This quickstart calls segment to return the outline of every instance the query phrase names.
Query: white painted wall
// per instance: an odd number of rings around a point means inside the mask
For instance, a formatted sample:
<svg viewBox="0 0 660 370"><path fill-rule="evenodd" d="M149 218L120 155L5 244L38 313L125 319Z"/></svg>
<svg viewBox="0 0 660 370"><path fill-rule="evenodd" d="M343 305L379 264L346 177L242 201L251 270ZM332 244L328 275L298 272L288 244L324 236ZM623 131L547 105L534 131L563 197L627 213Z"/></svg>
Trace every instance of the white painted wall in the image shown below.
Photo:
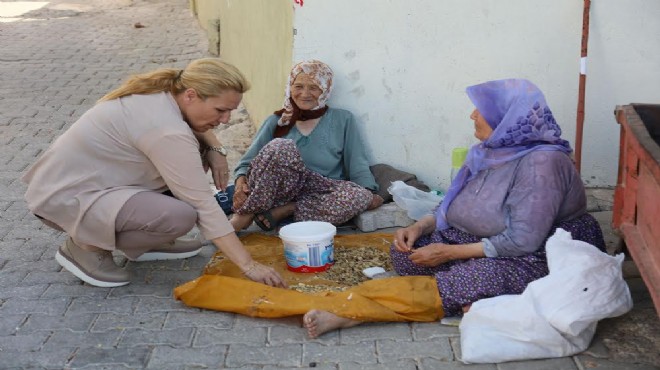
<svg viewBox="0 0 660 370"><path fill-rule="evenodd" d="M633 103L651 103L660 104L660 0L593 0L592 5L588 57L584 141L582 167L583 178L587 184L603 184L612 185L616 183L619 143L619 126L616 122L613 113L615 106Z"/></svg>
<svg viewBox="0 0 660 370"><path fill-rule="evenodd" d="M293 61L314 58L327 62L335 70L335 89L329 105L351 110L358 118L374 163L386 163L414 173L431 187L445 189L449 182L451 149L474 144L472 121L468 117L473 108L464 91L466 86L488 80L512 77L529 78L542 89L568 141L574 142L582 18L582 0L416 0L344 0L322 1L304 1L304 6L295 5ZM660 59L657 37L660 16L658 0L593 0L591 53L586 126L583 150L583 176L592 186L615 185L618 150L618 128L611 114L615 105L657 97ZM644 80L625 83L625 90L614 91L614 83L631 75ZM633 97L628 91L651 80L642 94ZM624 47L631 57L616 56L616 47ZM636 61L633 71L624 74L624 68L632 61ZM597 66L594 59L608 59ZM631 8L640 3L643 10Z"/></svg>

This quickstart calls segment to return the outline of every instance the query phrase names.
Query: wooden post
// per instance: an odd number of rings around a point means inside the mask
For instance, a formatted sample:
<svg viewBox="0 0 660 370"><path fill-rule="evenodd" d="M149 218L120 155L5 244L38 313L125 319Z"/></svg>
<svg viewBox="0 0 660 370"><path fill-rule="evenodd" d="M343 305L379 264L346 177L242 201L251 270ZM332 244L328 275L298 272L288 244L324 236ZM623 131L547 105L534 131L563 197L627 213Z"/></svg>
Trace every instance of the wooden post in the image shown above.
<svg viewBox="0 0 660 370"><path fill-rule="evenodd" d="M582 33L581 44L581 57L580 66L579 85L576 128L575 147L575 161L578 172L580 172L581 168L582 151L583 131L585 111L584 107L585 101L586 75L587 53L589 30L589 16L591 0L584 0Z"/></svg>

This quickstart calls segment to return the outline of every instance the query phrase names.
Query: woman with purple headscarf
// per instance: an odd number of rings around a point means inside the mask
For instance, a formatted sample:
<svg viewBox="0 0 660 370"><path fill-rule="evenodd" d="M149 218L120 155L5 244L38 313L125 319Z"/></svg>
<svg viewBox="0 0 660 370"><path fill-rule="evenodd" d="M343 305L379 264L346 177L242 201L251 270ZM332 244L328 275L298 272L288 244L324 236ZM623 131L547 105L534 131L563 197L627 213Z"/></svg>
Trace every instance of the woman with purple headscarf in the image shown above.
<svg viewBox="0 0 660 370"><path fill-rule="evenodd" d="M282 219L292 216L295 221L314 220L340 224L349 220L364 210L376 208L384 202L375 192L379 189L370 170L365 150L353 115L345 110L328 107L326 103L331 94L333 73L329 66L317 60L299 62L292 68L287 85L283 107L266 119L235 170L235 192L233 198L234 217L230 220L236 231L249 226L253 221L265 231L273 230Z"/></svg>
<svg viewBox="0 0 660 370"><path fill-rule="evenodd" d="M554 118L541 91L532 83L523 79L507 79L487 82L467 88L467 93L476 108L470 116L475 125L475 135L481 142L470 149L465 163L452 183L444 200L432 215L426 216L410 226L397 231L391 250L392 265L400 275L435 275L445 316L460 316L477 300L507 294L521 294L529 283L548 274L544 242L559 227L571 232L574 239L587 242L604 251L605 245L601 230L596 220L586 212L586 197L583 183L569 155L572 151L569 143L561 138L561 130ZM356 325L360 323L325 311L313 310L305 315L304 322L310 336L315 337L328 330Z"/></svg>

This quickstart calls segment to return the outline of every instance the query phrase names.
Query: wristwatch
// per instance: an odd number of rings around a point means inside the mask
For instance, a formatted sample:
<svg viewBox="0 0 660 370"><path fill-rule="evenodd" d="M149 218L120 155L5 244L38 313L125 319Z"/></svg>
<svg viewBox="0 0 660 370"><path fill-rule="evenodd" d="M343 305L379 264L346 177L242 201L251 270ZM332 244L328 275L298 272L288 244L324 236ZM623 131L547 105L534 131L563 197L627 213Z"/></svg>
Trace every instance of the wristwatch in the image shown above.
<svg viewBox="0 0 660 370"><path fill-rule="evenodd" d="M207 146L207 150L214 151L224 156L227 156L227 150L222 146Z"/></svg>

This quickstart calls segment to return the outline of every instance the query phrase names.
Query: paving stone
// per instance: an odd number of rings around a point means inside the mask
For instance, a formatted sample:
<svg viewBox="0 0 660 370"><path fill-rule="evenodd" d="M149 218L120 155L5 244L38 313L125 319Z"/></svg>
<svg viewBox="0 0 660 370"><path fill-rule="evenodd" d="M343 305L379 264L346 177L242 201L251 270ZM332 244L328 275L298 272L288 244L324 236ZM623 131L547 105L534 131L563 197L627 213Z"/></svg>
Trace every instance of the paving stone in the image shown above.
<svg viewBox="0 0 660 370"><path fill-rule="evenodd" d="M195 347L203 347L220 344L237 344L237 343L254 346L262 346L266 344L267 332L267 328L248 328L218 329L205 327L197 328L197 333L193 345Z"/></svg>
<svg viewBox="0 0 660 370"><path fill-rule="evenodd" d="M0 318L0 337L13 335L18 331L27 318L27 315L23 314L10 314L8 315L2 315ZM2 347L1 343L0 347Z"/></svg>
<svg viewBox="0 0 660 370"><path fill-rule="evenodd" d="M16 259L10 259L8 263L3 267L7 271L26 270L30 272L26 278L27 283L38 280L37 273L56 273L62 270L61 266L49 255L45 260L43 255L36 254L34 259L28 261ZM30 274L36 274L31 277Z"/></svg>
<svg viewBox="0 0 660 370"><path fill-rule="evenodd" d="M157 345L180 346L190 346L192 341L193 335L196 329L190 328L182 328L162 330L148 330L137 328L124 329L124 332L119 343L119 347L129 347L137 345L147 345L152 346Z"/></svg>
<svg viewBox="0 0 660 370"><path fill-rule="evenodd" d="M403 359L401 360L396 360L392 362L388 363L369 364L347 363L339 363L339 370L375 370L379 369L386 370L418 370L418 365L414 360L410 359Z"/></svg>
<svg viewBox="0 0 660 370"><path fill-rule="evenodd" d="M568 357L562 357L564 358L547 359L524 361L509 362L498 364L498 370L576 370L578 369L572 358Z"/></svg>
<svg viewBox="0 0 660 370"><path fill-rule="evenodd" d="M148 296L146 297L141 297L137 298L138 302L136 308L135 313L139 314L169 311L185 311L190 309L181 302L171 298L167 298L153 297Z"/></svg>
<svg viewBox="0 0 660 370"><path fill-rule="evenodd" d="M439 324L438 322L434 322L430 323L411 323L412 327L413 337L415 341L422 341L440 338L444 338L448 337L459 336L460 332L458 327Z"/></svg>
<svg viewBox="0 0 660 370"><path fill-rule="evenodd" d="M189 310L184 312L169 312L163 328L196 327L200 328L205 327L219 329L230 329L234 321L234 314L222 312L193 310Z"/></svg>
<svg viewBox="0 0 660 370"><path fill-rule="evenodd" d="M34 271L28 273L24 279L22 283L26 285L32 285L52 283L60 284L79 285L83 282L79 279L69 272L65 270L60 268L60 270L56 272ZM96 288L99 289L105 289L103 288Z"/></svg>
<svg viewBox="0 0 660 370"><path fill-rule="evenodd" d="M121 330L112 330L92 333L84 331L79 332L68 330L57 330L51 335L43 346L44 349L69 348L86 348L90 347L101 348L115 348L123 331Z"/></svg>
<svg viewBox="0 0 660 370"><path fill-rule="evenodd" d="M412 337L411 328L409 323L365 323L365 324L350 328L341 330L340 337L340 344L344 345L365 342L371 342L382 339L388 339L398 341L411 341Z"/></svg>
<svg viewBox="0 0 660 370"><path fill-rule="evenodd" d="M303 345L303 363L307 364L313 362L320 364L330 363L351 362L359 364L375 364L378 362L376 346L374 342L365 342L349 345L345 345L329 346L317 343L307 343Z"/></svg>
<svg viewBox="0 0 660 370"><path fill-rule="evenodd" d="M15 351L0 351L0 364L6 369L56 369L63 369L67 368L67 363L74 350L65 348L60 349L32 351L25 349Z"/></svg>
<svg viewBox="0 0 660 370"><path fill-rule="evenodd" d="M258 327L291 326L296 327L301 327L301 321L300 317L289 317L273 319L258 318L245 316L241 315L236 315L234 323L234 328L240 329L247 328Z"/></svg>
<svg viewBox="0 0 660 370"><path fill-rule="evenodd" d="M447 370L456 370L460 369L467 370L498 370L497 365L493 364L472 364L466 365L461 362L453 361L441 361L436 359L430 358L425 358L420 361L421 363L420 370L434 370L438 369Z"/></svg>
<svg viewBox="0 0 660 370"><path fill-rule="evenodd" d="M207 368L221 368L227 351L227 346L218 345L216 346L201 348L174 348L167 346L159 346L154 349L148 364L147 368L158 369L167 369L177 365L188 365L188 367L192 367L196 365Z"/></svg>
<svg viewBox="0 0 660 370"><path fill-rule="evenodd" d="M224 364L229 367L237 367L245 365L273 365L279 367L298 367L301 365L302 351L302 345L288 345L272 347L262 347L248 346L240 344L229 345L228 355Z"/></svg>
<svg viewBox="0 0 660 370"><path fill-rule="evenodd" d="M71 302L70 298L35 299L11 298L6 300L5 300L0 308L0 315L19 314L36 314L59 315L64 314Z"/></svg>
<svg viewBox="0 0 660 370"><path fill-rule="evenodd" d="M588 356L578 355L580 356L576 356L576 361L579 365L580 370L586 369L609 370L658 370L660 367L654 364L633 362L623 362L613 361L608 359L596 358ZM537 370L535 367L531 370ZM503 369L507 370L511 369Z"/></svg>
<svg viewBox="0 0 660 370"><path fill-rule="evenodd" d="M39 350L50 335L50 332L41 332L37 333L32 333L24 335L20 335L0 336L0 344L1 352L24 351L35 351Z"/></svg>
<svg viewBox="0 0 660 370"><path fill-rule="evenodd" d="M90 331L91 332L99 332L116 329L121 329L134 328L146 330L161 330L168 314L164 312L159 313L139 314L125 314L105 313L99 314Z"/></svg>
<svg viewBox="0 0 660 370"><path fill-rule="evenodd" d="M59 284L55 283L50 285L47 290L43 293L42 298L57 297L64 297L68 296L73 297L88 297L92 299L98 299L100 300L108 296L109 292L108 289L102 289L86 284L78 283L80 284Z"/></svg>
<svg viewBox="0 0 660 370"><path fill-rule="evenodd" d="M101 365L121 365L130 368L144 368L148 361L151 351L151 347L141 346L135 346L128 348L83 348L75 352L75 355L70 363L70 367L75 368L81 368L90 365L100 366Z"/></svg>
<svg viewBox="0 0 660 370"><path fill-rule="evenodd" d="M450 337L449 340L450 346L452 349L454 354L454 358L458 361L461 361L462 357L462 350L460 341L460 337Z"/></svg>
<svg viewBox="0 0 660 370"><path fill-rule="evenodd" d="M163 298L171 298L173 295L173 286L169 284L140 284L136 282L123 286L114 288L109 292L108 298L116 298L134 296L140 297L149 296Z"/></svg>
<svg viewBox="0 0 660 370"><path fill-rule="evenodd" d="M82 332L89 330L97 315L95 314L58 315L31 314L19 330L20 333L30 333L40 331L45 331L68 330Z"/></svg>
<svg viewBox="0 0 660 370"><path fill-rule="evenodd" d="M84 297L77 298L74 298L66 314L76 315L74 314L95 313L107 313L126 314L133 313L134 308L137 304L137 298L130 297L122 298L101 300ZM96 288L99 289L107 289L105 288Z"/></svg>
<svg viewBox="0 0 660 370"><path fill-rule="evenodd" d="M135 263L128 263L127 268L131 274L131 282L135 283L151 285L151 284L164 285L171 285L172 288L198 278L201 272L202 271L192 271L190 270L186 271L181 269L177 270L158 270L143 268L134 268Z"/></svg>
<svg viewBox="0 0 660 370"><path fill-rule="evenodd" d="M39 284L41 285L19 286L0 286L0 299L5 299L13 297L20 297L24 299L35 299L41 297L48 287L48 284Z"/></svg>
<svg viewBox="0 0 660 370"><path fill-rule="evenodd" d="M447 339L438 339L438 340L419 342L402 342L390 340L379 340L377 343L379 362L385 363L394 361L398 359L407 358L416 359L427 358L433 358L444 361L452 361L454 356L451 348Z"/></svg>

